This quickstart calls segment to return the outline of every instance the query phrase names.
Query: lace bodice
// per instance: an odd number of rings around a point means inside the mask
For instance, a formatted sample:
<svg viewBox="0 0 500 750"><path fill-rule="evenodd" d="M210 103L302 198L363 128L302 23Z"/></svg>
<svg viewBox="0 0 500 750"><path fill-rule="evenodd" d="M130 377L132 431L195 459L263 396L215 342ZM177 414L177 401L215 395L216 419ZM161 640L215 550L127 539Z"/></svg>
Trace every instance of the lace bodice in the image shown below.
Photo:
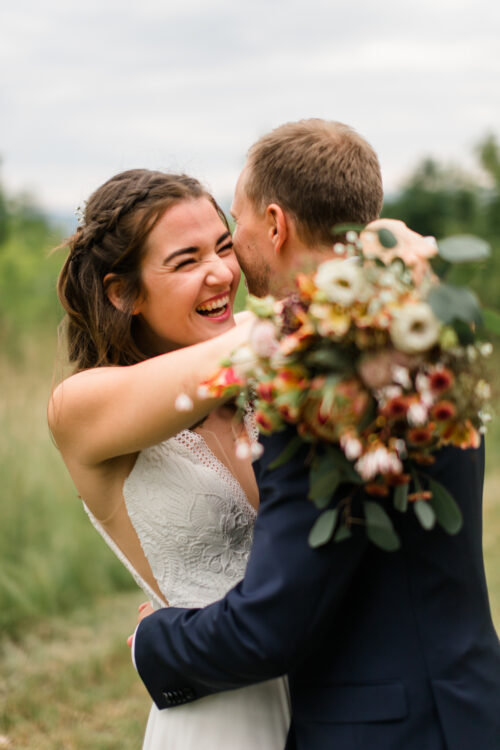
<svg viewBox="0 0 500 750"><path fill-rule="evenodd" d="M238 481L210 450L202 436L195 432L185 430L169 440L140 452L132 471L125 481L123 491L126 508L156 581L165 598L172 606L193 607L204 606L220 598L243 577L251 545L255 512ZM94 525L156 606L165 606L148 584L138 574L90 511L86 509Z"/></svg>

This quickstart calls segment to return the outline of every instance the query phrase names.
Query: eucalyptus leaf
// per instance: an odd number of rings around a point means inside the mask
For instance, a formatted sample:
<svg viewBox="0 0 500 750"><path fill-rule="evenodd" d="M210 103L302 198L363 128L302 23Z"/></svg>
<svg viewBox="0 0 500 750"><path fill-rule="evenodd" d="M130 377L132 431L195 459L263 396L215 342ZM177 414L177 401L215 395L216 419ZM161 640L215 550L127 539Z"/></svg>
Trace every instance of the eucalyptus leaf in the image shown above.
<svg viewBox="0 0 500 750"><path fill-rule="evenodd" d="M274 461L270 463L268 468L271 470L275 469L289 462L300 448L303 442L302 438L297 434L288 444L282 452Z"/></svg>
<svg viewBox="0 0 500 750"><path fill-rule="evenodd" d="M364 481L355 469L351 462L346 457L341 449L331 445L328 445L328 455L331 459L332 463L338 468L342 476L342 481L353 484L363 484Z"/></svg>
<svg viewBox="0 0 500 750"><path fill-rule="evenodd" d="M414 510L417 517L421 525L424 529L429 530L433 528L435 524L436 520L436 515L431 505L427 501L423 500L417 500L414 504Z"/></svg>
<svg viewBox="0 0 500 750"><path fill-rule="evenodd" d="M313 502L316 508L320 510L323 510L328 507L332 500L332 493L328 493L323 496L313 498Z"/></svg>
<svg viewBox="0 0 500 750"><path fill-rule="evenodd" d="M434 272L440 279L444 279L448 275L450 271L453 267L453 265L439 256L440 255L434 255L430 260L430 264Z"/></svg>
<svg viewBox="0 0 500 750"><path fill-rule="evenodd" d="M332 226L331 231L332 235L338 235L347 233L349 231L354 231L358 233L364 230L365 226L364 224L346 223L343 223Z"/></svg>
<svg viewBox="0 0 500 750"><path fill-rule="evenodd" d="M441 284L432 288L427 297L427 301L436 316L445 324L450 323L456 318L467 323L473 323L481 325L482 319L479 300L475 294L470 290L464 287L460 287L445 283Z"/></svg>
<svg viewBox="0 0 500 750"><path fill-rule="evenodd" d="M393 551L399 549L401 544L398 536L395 531L391 520L387 514L379 504L373 501L363 501L366 524L366 532L369 539L377 546L387 551Z"/></svg>
<svg viewBox="0 0 500 750"><path fill-rule="evenodd" d="M463 263L453 265L449 263L450 270L447 276L447 282L457 286L465 286L470 287L471 282L474 278L478 277L481 270L481 265L473 262L465 262Z"/></svg>
<svg viewBox="0 0 500 750"><path fill-rule="evenodd" d="M391 231L386 228L382 228L377 230L378 238L381 245L386 249L391 249L395 247L398 243L396 236Z"/></svg>
<svg viewBox="0 0 500 750"><path fill-rule="evenodd" d="M349 358L337 348L331 347L323 348L308 352L305 358L306 365L330 371L336 371L344 373L346 369L352 368L352 364Z"/></svg>
<svg viewBox="0 0 500 750"><path fill-rule="evenodd" d="M442 526L444 530L453 535L458 533L461 529L463 524L463 517L460 509L453 497L442 484L433 479L429 479L429 488L432 493L431 503L435 513L438 523Z"/></svg>
<svg viewBox="0 0 500 750"><path fill-rule="evenodd" d="M350 529L344 524L337 529L334 538L334 542L340 542L346 540L352 536Z"/></svg>
<svg viewBox="0 0 500 750"><path fill-rule="evenodd" d="M475 340L475 334L470 325L462 320L454 319L451 324L453 328L457 334L459 341L462 346L466 346L473 343Z"/></svg>
<svg viewBox="0 0 500 750"><path fill-rule="evenodd" d="M458 235L444 238L438 242L438 246L439 256L450 263L461 263L473 261L482 261L488 259L491 254L491 248L488 242L476 236L470 235Z"/></svg>
<svg viewBox="0 0 500 750"><path fill-rule="evenodd" d="M324 463L321 469L315 470L311 468L310 479L310 487L308 497L312 500L320 500L326 496L332 496L341 481L341 475L338 468L329 464L326 468Z"/></svg>
<svg viewBox="0 0 500 750"><path fill-rule="evenodd" d="M309 544L312 548L317 548L327 543L331 538L333 534L339 509L335 508L326 511L320 515L314 524L309 534L308 540Z"/></svg>
<svg viewBox="0 0 500 750"><path fill-rule="evenodd" d="M394 507L399 511L404 513L407 509L408 501L408 497L409 483L397 485L394 491Z"/></svg>
<svg viewBox="0 0 500 750"><path fill-rule="evenodd" d="M378 413L377 408L377 403L373 397L371 399L357 426L359 433L363 432L376 418Z"/></svg>
<svg viewBox="0 0 500 750"><path fill-rule="evenodd" d="M483 308L482 313L484 327L494 334L500 335L500 314L494 310L488 309Z"/></svg>

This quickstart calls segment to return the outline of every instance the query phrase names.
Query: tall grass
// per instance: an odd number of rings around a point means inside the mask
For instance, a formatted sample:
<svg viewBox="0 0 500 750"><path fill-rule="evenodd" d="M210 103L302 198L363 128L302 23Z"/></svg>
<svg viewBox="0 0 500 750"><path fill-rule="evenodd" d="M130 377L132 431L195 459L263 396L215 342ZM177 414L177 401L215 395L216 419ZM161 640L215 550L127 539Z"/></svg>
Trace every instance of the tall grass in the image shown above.
<svg viewBox="0 0 500 750"><path fill-rule="evenodd" d="M0 631L12 635L21 627L47 614L66 611L101 594L133 586L129 575L106 547L89 523L73 485L58 453L50 438L46 417L46 405L50 390L55 348L54 342L32 341L30 348L24 351L22 369L17 358L0 360L0 469L1 484L0 505Z"/></svg>

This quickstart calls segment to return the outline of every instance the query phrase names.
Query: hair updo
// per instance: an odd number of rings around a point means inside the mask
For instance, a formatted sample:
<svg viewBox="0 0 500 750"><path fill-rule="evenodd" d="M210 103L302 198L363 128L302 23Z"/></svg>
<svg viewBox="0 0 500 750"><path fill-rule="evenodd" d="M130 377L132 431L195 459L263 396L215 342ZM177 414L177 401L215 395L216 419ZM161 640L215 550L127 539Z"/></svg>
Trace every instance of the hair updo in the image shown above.
<svg viewBox="0 0 500 750"><path fill-rule="evenodd" d="M211 202L226 226L227 221L222 211L213 198L196 179L186 176L135 168L115 175L92 194L86 204L81 224L76 231L65 243L70 251L59 276L57 288L59 299L67 315L66 335L69 359L77 371L103 366L130 365L143 361L156 353L144 350L139 338L136 318L131 312L142 290L140 269L149 234L166 210L181 201L206 197ZM107 297L105 277L110 274L121 282L122 309L117 310Z"/></svg>

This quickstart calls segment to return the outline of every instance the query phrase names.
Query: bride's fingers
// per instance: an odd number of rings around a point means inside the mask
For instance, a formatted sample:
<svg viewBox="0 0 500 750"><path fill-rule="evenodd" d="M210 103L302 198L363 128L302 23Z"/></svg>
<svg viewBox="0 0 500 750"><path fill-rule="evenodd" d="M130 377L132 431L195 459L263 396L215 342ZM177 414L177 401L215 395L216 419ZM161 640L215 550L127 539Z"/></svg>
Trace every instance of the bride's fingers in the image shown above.
<svg viewBox="0 0 500 750"><path fill-rule="evenodd" d="M132 645L134 636L133 634L129 636L127 640L127 644L131 649Z"/></svg>
<svg viewBox="0 0 500 750"><path fill-rule="evenodd" d="M151 606L149 602L144 602L140 604L138 608L139 612L142 612L146 607Z"/></svg>
<svg viewBox="0 0 500 750"><path fill-rule="evenodd" d="M148 616L154 612L154 610L150 603L149 602L139 608L139 613L138 622L141 622L144 618Z"/></svg>

